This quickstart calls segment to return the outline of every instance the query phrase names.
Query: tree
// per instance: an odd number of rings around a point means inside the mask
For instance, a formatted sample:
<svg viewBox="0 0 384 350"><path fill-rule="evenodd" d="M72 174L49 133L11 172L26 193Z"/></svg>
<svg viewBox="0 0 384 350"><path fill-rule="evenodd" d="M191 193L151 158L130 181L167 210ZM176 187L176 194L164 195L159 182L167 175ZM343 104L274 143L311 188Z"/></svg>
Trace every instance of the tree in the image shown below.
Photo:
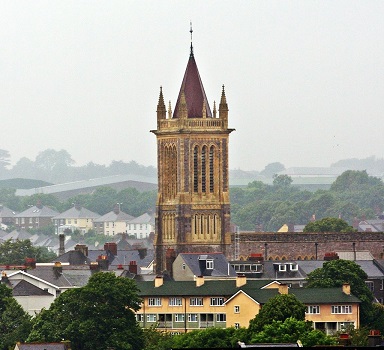
<svg viewBox="0 0 384 350"><path fill-rule="evenodd" d="M84 350L112 348L125 350L142 349L144 345L143 333L136 321L134 311L140 309L141 302L135 282L129 278L117 277L111 272L101 272L93 275L86 286L66 291L56 298L48 310L44 310L35 318L32 330L27 340L29 342L57 342L63 339L70 340L74 350Z"/></svg>
<svg viewBox="0 0 384 350"><path fill-rule="evenodd" d="M295 343L299 341L302 343L304 347L309 347L317 345L332 345L336 344L335 338L328 336L322 331L313 329L312 322L302 320L298 320L292 317L290 317L282 321L272 320L272 322L263 326L262 331L254 334L251 340L252 343Z"/></svg>
<svg viewBox="0 0 384 350"><path fill-rule="evenodd" d="M276 175L276 173L273 177L273 186L280 189L285 189L289 187L293 181L291 177L288 175Z"/></svg>
<svg viewBox="0 0 384 350"><path fill-rule="evenodd" d="M279 162L276 162L266 165L265 168L259 173L267 177L271 177L281 171L285 170L285 166L281 163Z"/></svg>
<svg viewBox="0 0 384 350"><path fill-rule="evenodd" d="M295 295L291 294L280 294L272 298L266 303L264 305L258 314L250 321L249 326L249 331L252 333L256 333L262 331L264 326L273 322L271 321L285 321L286 319L291 317L296 319L304 321L305 315L306 306L297 299Z"/></svg>
<svg viewBox="0 0 384 350"><path fill-rule="evenodd" d="M17 342L24 342L28 336L31 328L31 318L23 309L12 296L11 289L0 283L0 350L7 350L14 347Z"/></svg>
<svg viewBox="0 0 384 350"><path fill-rule="evenodd" d="M366 285L365 281L368 277L366 273L353 261L339 259L330 261L324 263L322 268L319 268L308 274L306 279L308 283L307 288L323 288L340 287L345 283L350 284L352 294L359 298L362 302L360 308L361 321L362 325L369 325L374 324L375 318L377 319L379 315L374 311L372 304L374 297L372 293Z"/></svg>
<svg viewBox="0 0 384 350"><path fill-rule="evenodd" d="M0 177L3 177L7 171L6 167L8 166L10 162L9 157L10 159L10 155L8 151L0 149Z"/></svg>
<svg viewBox="0 0 384 350"><path fill-rule="evenodd" d="M308 224L304 227L303 232L355 232L356 230L346 222L344 220L337 218L332 218L328 217L320 220L315 221Z"/></svg>
<svg viewBox="0 0 384 350"><path fill-rule="evenodd" d="M340 192L361 190L369 186L374 186L383 183L379 178L369 176L366 170L361 171L355 170L347 170L340 175L334 182L331 187L331 191L335 191Z"/></svg>

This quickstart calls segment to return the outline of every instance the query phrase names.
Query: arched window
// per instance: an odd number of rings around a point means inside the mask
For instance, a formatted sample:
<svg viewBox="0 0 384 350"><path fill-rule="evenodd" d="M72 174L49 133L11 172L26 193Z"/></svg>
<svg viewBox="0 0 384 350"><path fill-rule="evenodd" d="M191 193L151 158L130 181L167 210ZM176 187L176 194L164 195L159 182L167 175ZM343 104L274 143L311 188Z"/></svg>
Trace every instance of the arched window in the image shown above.
<svg viewBox="0 0 384 350"><path fill-rule="evenodd" d="M210 192L213 193L214 191L214 147L212 146L210 147L209 156L209 170L210 188Z"/></svg>
<svg viewBox="0 0 384 350"><path fill-rule="evenodd" d="M194 173L193 184L194 192L198 192L198 148L196 145L194 149L193 162L193 175Z"/></svg>
<svg viewBox="0 0 384 350"><path fill-rule="evenodd" d="M206 192L206 159L207 147L205 146L204 145L202 149L201 162L201 167L202 185L202 192Z"/></svg>

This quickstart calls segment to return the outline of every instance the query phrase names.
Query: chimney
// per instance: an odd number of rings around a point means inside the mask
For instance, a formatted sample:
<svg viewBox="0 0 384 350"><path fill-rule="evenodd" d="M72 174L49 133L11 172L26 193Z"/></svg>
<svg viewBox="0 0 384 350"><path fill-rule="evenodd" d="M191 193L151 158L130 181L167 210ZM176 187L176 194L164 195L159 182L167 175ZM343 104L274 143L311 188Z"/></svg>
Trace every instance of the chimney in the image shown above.
<svg viewBox="0 0 384 350"><path fill-rule="evenodd" d="M196 279L196 287L199 287L203 285L204 283L204 277L202 276L197 276Z"/></svg>
<svg viewBox="0 0 384 350"><path fill-rule="evenodd" d="M316 221L316 216L317 215L313 214L310 220L310 222L312 222Z"/></svg>
<svg viewBox="0 0 384 350"><path fill-rule="evenodd" d="M145 258L147 254L147 248L139 248L138 250L139 256L141 260Z"/></svg>
<svg viewBox="0 0 384 350"><path fill-rule="evenodd" d="M75 204L74 205L76 210L80 211L82 207L80 203L79 202L75 202Z"/></svg>
<svg viewBox="0 0 384 350"><path fill-rule="evenodd" d="M278 288L280 294L288 294L288 285L286 284L280 284Z"/></svg>
<svg viewBox="0 0 384 350"><path fill-rule="evenodd" d="M108 242L104 244L104 250L108 252L108 251L115 256L117 256L117 243L113 242Z"/></svg>
<svg viewBox="0 0 384 350"><path fill-rule="evenodd" d="M32 268L36 268L36 260L33 258L25 258L25 266L34 269Z"/></svg>
<svg viewBox="0 0 384 350"><path fill-rule="evenodd" d="M350 284L346 283L345 282L342 286L342 292L347 295L351 295L351 293Z"/></svg>
<svg viewBox="0 0 384 350"><path fill-rule="evenodd" d="M61 256L61 255L65 254L65 236L62 232L60 235L59 233L59 256Z"/></svg>
<svg viewBox="0 0 384 350"><path fill-rule="evenodd" d="M138 273L138 267L136 261L130 261L129 265L129 269L128 267L130 273L137 275Z"/></svg>
<svg viewBox="0 0 384 350"><path fill-rule="evenodd" d="M359 225L359 221L357 217L354 217L353 222L353 226L352 224L353 228L357 229Z"/></svg>
<svg viewBox="0 0 384 350"><path fill-rule="evenodd" d="M61 262L55 262L53 268L54 273L56 278L58 278L62 273L62 267Z"/></svg>
<svg viewBox="0 0 384 350"><path fill-rule="evenodd" d="M84 244L77 244L75 247L75 251L79 251L81 252L86 256L88 256L88 247Z"/></svg>
<svg viewBox="0 0 384 350"><path fill-rule="evenodd" d="M1 276L1 283L7 284L9 283L9 279L5 271L2 271Z"/></svg>
<svg viewBox="0 0 384 350"><path fill-rule="evenodd" d="M36 205L36 206L38 209L42 209L43 207L41 199L38 199Z"/></svg>
<svg viewBox="0 0 384 350"><path fill-rule="evenodd" d="M243 274L238 274L236 278L236 286L237 288L241 287L246 284L247 280L246 282L246 276Z"/></svg>
<svg viewBox="0 0 384 350"><path fill-rule="evenodd" d="M159 287L163 285L163 276L159 275L158 274L155 278L155 288Z"/></svg>
<svg viewBox="0 0 384 350"><path fill-rule="evenodd" d="M338 254L335 252L326 252L324 256L324 259L325 261L338 260L339 258Z"/></svg>
<svg viewBox="0 0 384 350"><path fill-rule="evenodd" d="M101 270L107 270L109 265L108 255L101 255L99 256L98 257L97 262Z"/></svg>
<svg viewBox="0 0 384 350"><path fill-rule="evenodd" d="M114 208L113 209L114 212L117 216L120 212L119 204L115 204Z"/></svg>

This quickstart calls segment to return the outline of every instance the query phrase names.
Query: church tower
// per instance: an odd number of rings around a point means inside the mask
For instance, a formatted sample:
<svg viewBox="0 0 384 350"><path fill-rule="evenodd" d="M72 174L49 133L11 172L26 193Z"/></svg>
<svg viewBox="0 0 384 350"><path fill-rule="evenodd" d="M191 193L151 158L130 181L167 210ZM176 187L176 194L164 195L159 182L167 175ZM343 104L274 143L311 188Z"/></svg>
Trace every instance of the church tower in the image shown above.
<svg viewBox="0 0 384 350"><path fill-rule="evenodd" d="M179 253L188 252L222 252L228 256L231 242L230 225L230 213L228 167L228 149L229 135L234 129L228 129L228 109L224 87L222 87L220 103L217 113L215 101L211 111L197 67L191 42L190 55L173 114L170 101L166 109L161 87L157 108L157 130L151 130L157 137L158 193L156 209L156 234L154 243L155 253L155 272L172 271L172 263Z"/></svg>

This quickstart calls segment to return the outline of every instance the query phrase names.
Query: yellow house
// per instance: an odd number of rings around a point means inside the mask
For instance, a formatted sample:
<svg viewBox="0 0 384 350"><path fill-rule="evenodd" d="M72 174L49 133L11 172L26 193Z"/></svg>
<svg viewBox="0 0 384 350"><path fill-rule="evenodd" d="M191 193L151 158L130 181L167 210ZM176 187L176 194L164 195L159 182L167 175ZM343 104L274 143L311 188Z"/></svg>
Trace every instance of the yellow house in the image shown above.
<svg viewBox="0 0 384 350"><path fill-rule="evenodd" d="M186 332L196 329L203 329L209 327L249 327L249 321L257 315L264 304L270 299L279 294L292 293L307 306L306 319L314 322L314 328L321 329L330 334L352 323L355 328L359 328L359 306L360 300L351 294L348 284L341 288L305 288L289 289L287 285L275 281L271 282L256 280L248 280L243 276L239 276L235 279L205 281L203 277L198 277L193 281L164 281L161 276L157 276L154 282L137 282L143 302L141 309L136 313L137 321L144 328L156 325L159 329L176 333Z"/></svg>
<svg viewBox="0 0 384 350"><path fill-rule="evenodd" d="M89 210L83 207L76 203L72 208L52 218L57 233L61 233L67 228L73 231L78 230L85 234L88 230L93 229L93 224L94 220L100 217L100 215Z"/></svg>
<svg viewBox="0 0 384 350"><path fill-rule="evenodd" d="M103 234L109 236L114 236L123 233L127 233L127 223L134 218L130 215L120 210L120 204L116 204L113 210L102 216L94 220L94 228L98 234Z"/></svg>

